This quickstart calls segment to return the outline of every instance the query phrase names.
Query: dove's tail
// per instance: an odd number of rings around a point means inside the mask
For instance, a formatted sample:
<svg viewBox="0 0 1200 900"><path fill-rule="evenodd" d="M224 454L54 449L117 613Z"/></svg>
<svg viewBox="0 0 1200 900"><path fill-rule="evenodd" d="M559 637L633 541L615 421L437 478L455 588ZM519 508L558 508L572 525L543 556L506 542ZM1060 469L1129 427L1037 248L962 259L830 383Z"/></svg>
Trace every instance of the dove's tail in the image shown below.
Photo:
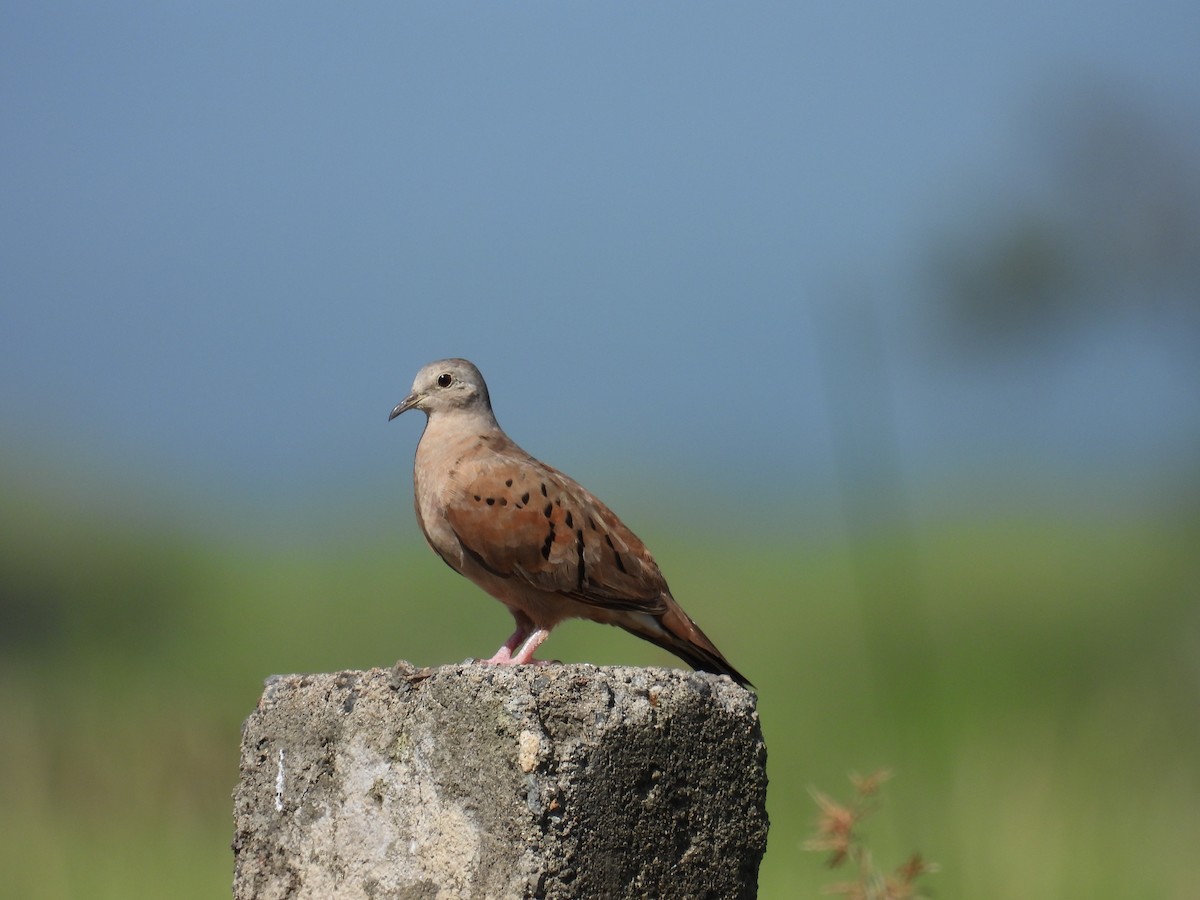
<svg viewBox="0 0 1200 900"><path fill-rule="evenodd" d="M725 674L744 687L753 687L752 683L728 662L712 642L669 594L664 594L667 610L658 615L643 613L625 617L619 623L625 630L666 650L679 657L697 670L718 674Z"/></svg>

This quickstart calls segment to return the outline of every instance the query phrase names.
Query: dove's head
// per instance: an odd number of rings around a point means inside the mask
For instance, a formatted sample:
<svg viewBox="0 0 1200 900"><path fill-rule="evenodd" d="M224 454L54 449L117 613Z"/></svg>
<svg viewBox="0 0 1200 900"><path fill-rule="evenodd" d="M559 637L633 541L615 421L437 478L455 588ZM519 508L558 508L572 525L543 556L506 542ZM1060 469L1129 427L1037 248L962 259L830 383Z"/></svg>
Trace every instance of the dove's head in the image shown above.
<svg viewBox="0 0 1200 900"><path fill-rule="evenodd" d="M416 376L410 393L390 412L389 421L410 409L419 409L430 415L454 411L462 411L492 417L490 400L486 384L479 370L470 361L460 358L453 358L435 361L422 368Z"/></svg>

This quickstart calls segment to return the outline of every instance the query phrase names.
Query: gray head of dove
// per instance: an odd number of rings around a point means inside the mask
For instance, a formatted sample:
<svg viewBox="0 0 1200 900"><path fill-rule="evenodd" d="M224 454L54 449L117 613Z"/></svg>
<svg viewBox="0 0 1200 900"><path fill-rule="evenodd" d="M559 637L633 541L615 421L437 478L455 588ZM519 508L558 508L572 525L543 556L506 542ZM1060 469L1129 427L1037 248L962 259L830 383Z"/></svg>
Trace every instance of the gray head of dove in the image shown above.
<svg viewBox="0 0 1200 900"><path fill-rule="evenodd" d="M421 369L415 377L411 392L391 411L389 421L410 409L420 409L428 415L458 410L481 414L492 417L490 398L486 384L479 370L469 361L458 357L432 362Z"/></svg>

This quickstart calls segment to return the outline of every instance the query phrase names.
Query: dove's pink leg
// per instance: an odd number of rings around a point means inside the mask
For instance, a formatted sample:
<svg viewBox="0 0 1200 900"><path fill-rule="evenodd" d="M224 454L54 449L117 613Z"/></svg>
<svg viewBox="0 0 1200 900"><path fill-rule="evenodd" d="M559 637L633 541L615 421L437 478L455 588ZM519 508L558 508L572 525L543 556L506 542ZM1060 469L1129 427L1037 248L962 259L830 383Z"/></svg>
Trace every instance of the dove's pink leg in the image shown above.
<svg viewBox="0 0 1200 900"><path fill-rule="evenodd" d="M516 624L516 629L490 659L483 661L488 664L507 665L515 665L533 663L532 655L549 634L549 629L536 628L534 622L524 613L513 609L513 614Z"/></svg>
<svg viewBox="0 0 1200 900"><path fill-rule="evenodd" d="M519 622L517 628L491 658L482 662L489 664L513 664L513 651L529 637L532 625Z"/></svg>
<svg viewBox="0 0 1200 900"><path fill-rule="evenodd" d="M491 658L482 662L487 664L508 665L543 664L543 661L534 660L533 656L540 645L549 635L549 629L535 628L532 621L523 615L514 614L517 621L517 628L513 633Z"/></svg>
<svg viewBox="0 0 1200 900"><path fill-rule="evenodd" d="M528 635L518 652L511 659L511 664L518 665L530 664L539 665L546 665L546 661L533 660L533 656L540 645L550 634L550 629L538 628Z"/></svg>

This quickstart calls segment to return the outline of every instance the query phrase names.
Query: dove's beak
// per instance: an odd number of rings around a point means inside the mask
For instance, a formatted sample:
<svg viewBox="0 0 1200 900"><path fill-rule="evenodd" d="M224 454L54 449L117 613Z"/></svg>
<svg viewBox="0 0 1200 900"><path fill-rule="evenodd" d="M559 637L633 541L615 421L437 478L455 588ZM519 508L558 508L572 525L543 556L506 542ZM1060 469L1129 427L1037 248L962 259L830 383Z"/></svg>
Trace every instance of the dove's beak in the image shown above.
<svg viewBox="0 0 1200 900"><path fill-rule="evenodd" d="M389 422L404 412L416 406L420 399L418 394L415 392L410 394L406 397L394 408L389 416Z"/></svg>

